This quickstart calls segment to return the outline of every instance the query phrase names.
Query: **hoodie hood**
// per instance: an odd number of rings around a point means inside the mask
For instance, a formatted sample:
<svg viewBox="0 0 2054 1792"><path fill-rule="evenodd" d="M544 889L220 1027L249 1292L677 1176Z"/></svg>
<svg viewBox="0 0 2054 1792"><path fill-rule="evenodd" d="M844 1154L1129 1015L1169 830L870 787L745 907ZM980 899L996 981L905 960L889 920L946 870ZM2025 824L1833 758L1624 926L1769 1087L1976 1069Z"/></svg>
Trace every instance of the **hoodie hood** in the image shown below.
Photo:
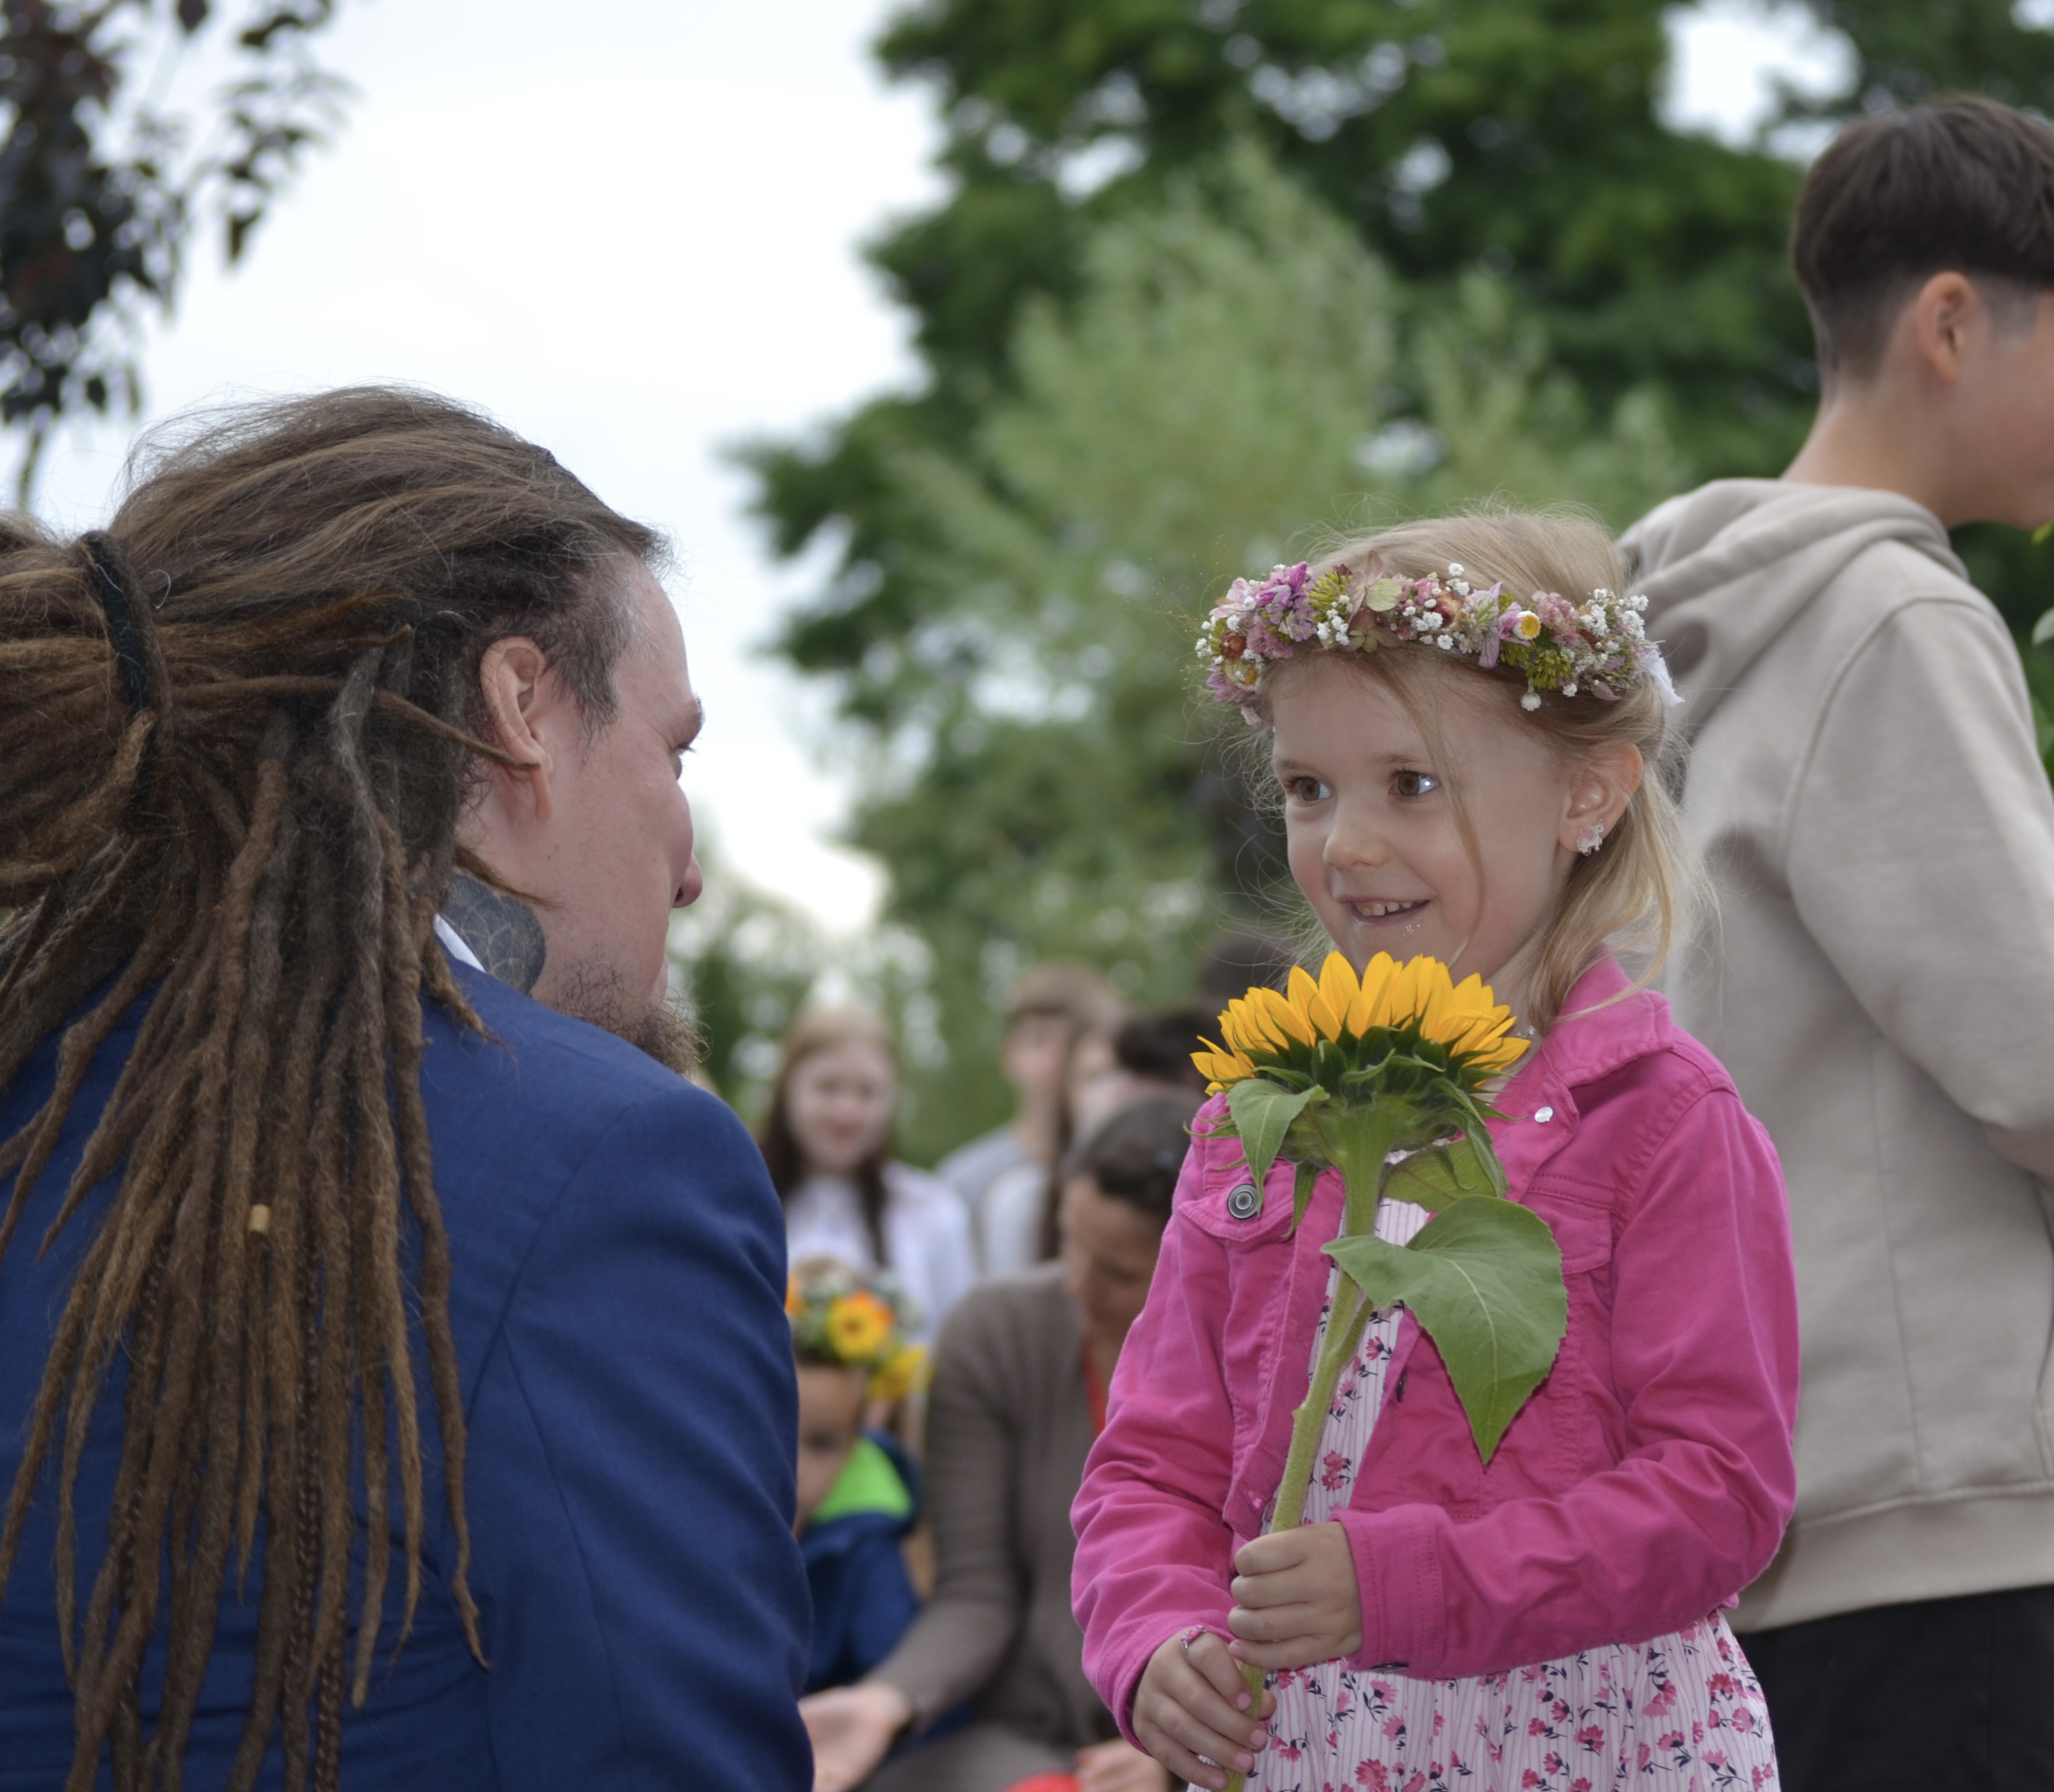
<svg viewBox="0 0 2054 1792"><path fill-rule="evenodd" d="M1857 556L1881 543L1898 542L1925 555L1956 580L1967 577L1939 521L1923 506L1898 493L1755 479L1717 481L1664 503L1629 530L1620 543L1630 569L1629 589L1649 598L1646 621L1687 703L1682 715L1688 733L1696 734L1757 657Z"/></svg>

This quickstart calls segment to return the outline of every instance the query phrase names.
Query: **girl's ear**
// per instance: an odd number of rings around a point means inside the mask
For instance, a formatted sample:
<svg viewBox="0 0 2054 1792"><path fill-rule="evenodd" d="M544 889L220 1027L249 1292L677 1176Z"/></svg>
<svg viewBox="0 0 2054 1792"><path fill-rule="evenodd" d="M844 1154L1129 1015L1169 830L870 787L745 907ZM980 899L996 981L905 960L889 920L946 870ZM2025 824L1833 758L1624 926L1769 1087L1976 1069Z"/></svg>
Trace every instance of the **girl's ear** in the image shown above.
<svg viewBox="0 0 2054 1792"><path fill-rule="evenodd" d="M1645 775L1643 759L1637 746L1624 742L1592 757L1578 761L1571 771L1566 790L1558 846L1570 853L1587 853L1615 829Z"/></svg>

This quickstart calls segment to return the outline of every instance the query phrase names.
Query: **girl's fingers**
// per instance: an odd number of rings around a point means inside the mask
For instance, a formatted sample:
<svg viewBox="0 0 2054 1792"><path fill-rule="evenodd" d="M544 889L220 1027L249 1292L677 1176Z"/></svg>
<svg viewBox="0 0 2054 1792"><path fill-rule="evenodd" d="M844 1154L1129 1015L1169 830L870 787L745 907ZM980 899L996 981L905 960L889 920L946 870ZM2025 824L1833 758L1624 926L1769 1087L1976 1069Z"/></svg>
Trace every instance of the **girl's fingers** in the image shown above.
<svg viewBox="0 0 2054 1792"><path fill-rule="evenodd" d="M1153 1714L1151 1724L1136 1724L1136 1730L1151 1755L1175 1774L1181 1774L1194 1786L1225 1786L1228 1766L1245 1774L1255 1765L1255 1751L1249 1743L1239 1743L1206 1725L1179 1703L1166 1702Z"/></svg>
<svg viewBox="0 0 2054 1792"><path fill-rule="evenodd" d="M1328 1628L1334 1614L1308 1603L1301 1602L1257 1609L1237 1606L1230 1612L1228 1624L1236 1640L1242 1643L1272 1644L1289 1638L1315 1633Z"/></svg>
<svg viewBox="0 0 2054 1792"><path fill-rule="evenodd" d="M1221 1696L1238 1711L1248 1710L1253 1703L1239 1670L1224 1640L1210 1631L1194 1640L1189 1649L1183 1652L1183 1659Z"/></svg>
<svg viewBox="0 0 2054 1792"><path fill-rule="evenodd" d="M1268 1672L1309 1666L1333 1659L1347 1652L1335 1647L1332 1640L1315 1636L1300 1635L1266 1644L1243 1643L1239 1645L1241 1658Z"/></svg>

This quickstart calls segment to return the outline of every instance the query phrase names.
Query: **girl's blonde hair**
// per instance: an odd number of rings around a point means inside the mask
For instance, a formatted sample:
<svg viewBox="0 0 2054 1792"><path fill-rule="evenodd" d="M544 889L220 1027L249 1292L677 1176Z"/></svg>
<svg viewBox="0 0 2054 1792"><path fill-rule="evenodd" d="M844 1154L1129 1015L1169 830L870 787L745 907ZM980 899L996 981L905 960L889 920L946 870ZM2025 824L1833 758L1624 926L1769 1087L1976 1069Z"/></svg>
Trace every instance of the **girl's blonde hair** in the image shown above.
<svg viewBox="0 0 2054 1792"><path fill-rule="evenodd" d="M1638 962L1635 991L1653 981L1676 939L1707 899L1704 872L1681 827L1676 799L1681 787L1683 742L1662 694L1649 679L1617 701L1548 694L1536 711L1520 708L1525 675L1506 665L1489 669L1419 644L1385 643L1375 651L1341 656L1363 675L1388 688L1419 726L1435 761L1446 763L1437 711L1455 678L1475 688L1497 686L1509 717L1568 765L1592 760L1626 744L1638 749L1645 767L1640 784L1599 851L1578 860L1539 943L1526 1018L1543 1031L1554 1025L1573 985L1608 945ZM1608 534L1593 518L1573 512L1539 513L1493 508L1463 515L1416 520L1336 543L1316 564L1315 570L1359 565L1373 552L1398 576L1446 575L1453 563L1479 589L1499 580L1519 596L1554 591L1579 602L1594 589L1623 590L1624 570ZM1481 852L1457 782L1447 785L1458 827L1481 876ZM1269 687L1297 662L1285 662L1265 675ZM1253 713L1270 720L1266 699L1258 697Z"/></svg>

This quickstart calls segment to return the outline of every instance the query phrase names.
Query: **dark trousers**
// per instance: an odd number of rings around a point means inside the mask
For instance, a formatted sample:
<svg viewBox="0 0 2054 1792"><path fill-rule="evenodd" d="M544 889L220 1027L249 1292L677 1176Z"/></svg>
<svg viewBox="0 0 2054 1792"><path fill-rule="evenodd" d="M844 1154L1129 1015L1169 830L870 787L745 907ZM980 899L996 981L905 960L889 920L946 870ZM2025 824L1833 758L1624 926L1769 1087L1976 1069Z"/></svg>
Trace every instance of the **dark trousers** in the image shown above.
<svg viewBox="0 0 2054 1792"><path fill-rule="evenodd" d="M1863 1610L1744 1636L1739 1640L1766 1693L1784 1792L2047 1792L2054 1788L2054 1587L2044 1586Z"/></svg>

